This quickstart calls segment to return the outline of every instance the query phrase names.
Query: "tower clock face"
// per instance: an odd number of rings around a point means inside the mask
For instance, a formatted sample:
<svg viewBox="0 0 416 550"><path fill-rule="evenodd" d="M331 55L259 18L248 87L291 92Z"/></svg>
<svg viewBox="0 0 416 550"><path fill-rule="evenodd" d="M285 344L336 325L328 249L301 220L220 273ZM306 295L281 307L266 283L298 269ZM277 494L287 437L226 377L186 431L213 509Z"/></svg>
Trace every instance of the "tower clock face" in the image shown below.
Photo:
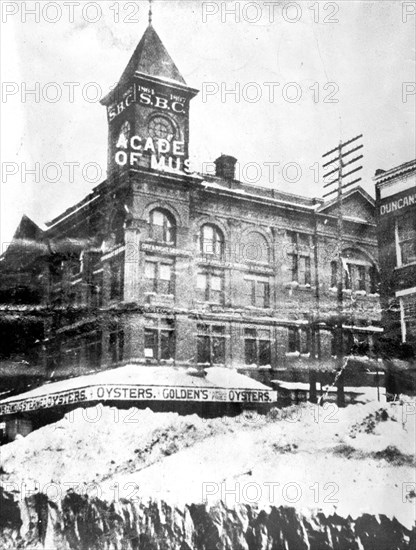
<svg viewBox="0 0 416 550"><path fill-rule="evenodd" d="M149 136L155 139L165 139L171 142L175 137L176 132L173 124L167 117L157 116L150 120L148 127Z"/></svg>

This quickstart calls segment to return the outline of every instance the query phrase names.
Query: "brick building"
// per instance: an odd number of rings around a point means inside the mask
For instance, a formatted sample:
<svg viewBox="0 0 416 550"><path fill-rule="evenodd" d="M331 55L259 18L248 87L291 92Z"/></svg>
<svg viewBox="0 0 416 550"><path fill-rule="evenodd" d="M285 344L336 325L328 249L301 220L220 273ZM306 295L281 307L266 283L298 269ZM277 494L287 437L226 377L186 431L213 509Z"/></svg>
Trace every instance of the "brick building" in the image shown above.
<svg viewBox="0 0 416 550"><path fill-rule="evenodd" d="M379 253L381 282L381 297L383 313L383 324L385 328L385 338L397 355L414 356L416 351L416 159L386 171L382 170L377 170L375 177L377 208Z"/></svg>
<svg viewBox="0 0 416 550"><path fill-rule="evenodd" d="M235 179L235 157L223 155L215 161L216 175L190 173L188 160L190 103L198 90L188 87L151 24L146 30L116 88L103 100L108 116L108 179L95 188L86 198L47 224L46 229L30 236L19 235L14 245L29 246L39 251L36 258L36 284L42 288L36 307L43 310L43 333L40 344L42 369L50 376L69 376L126 363L195 367L225 365L267 380L278 371L294 368L334 368L335 349L333 331L337 318L337 277L344 277L344 353L369 354L380 330L375 202L362 188L355 188L344 195L344 273L337 273L336 237L337 201L328 202L246 184ZM18 267L21 272L30 271L33 263ZM4 255L3 268L9 263Z"/></svg>

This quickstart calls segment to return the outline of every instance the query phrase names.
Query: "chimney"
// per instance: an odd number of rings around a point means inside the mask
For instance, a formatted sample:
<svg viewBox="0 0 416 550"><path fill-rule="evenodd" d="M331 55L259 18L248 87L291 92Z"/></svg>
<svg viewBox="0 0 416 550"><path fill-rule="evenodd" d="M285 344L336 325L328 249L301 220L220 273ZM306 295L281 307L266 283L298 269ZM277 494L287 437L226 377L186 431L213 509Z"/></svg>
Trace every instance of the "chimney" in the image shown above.
<svg viewBox="0 0 416 550"><path fill-rule="evenodd" d="M231 156L226 155L222 155L215 160L216 172L216 176L228 180L235 180L235 166L237 162L237 159Z"/></svg>

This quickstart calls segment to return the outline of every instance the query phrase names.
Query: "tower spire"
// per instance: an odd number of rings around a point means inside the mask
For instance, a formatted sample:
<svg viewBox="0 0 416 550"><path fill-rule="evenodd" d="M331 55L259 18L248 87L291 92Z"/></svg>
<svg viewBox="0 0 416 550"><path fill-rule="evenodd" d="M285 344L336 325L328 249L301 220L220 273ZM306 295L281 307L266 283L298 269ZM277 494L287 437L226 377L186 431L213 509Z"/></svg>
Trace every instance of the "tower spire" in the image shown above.
<svg viewBox="0 0 416 550"><path fill-rule="evenodd" d="M148 19L149 21L149 25L152 25L152 4L153 0L149 0L149 14Z"/></svg>

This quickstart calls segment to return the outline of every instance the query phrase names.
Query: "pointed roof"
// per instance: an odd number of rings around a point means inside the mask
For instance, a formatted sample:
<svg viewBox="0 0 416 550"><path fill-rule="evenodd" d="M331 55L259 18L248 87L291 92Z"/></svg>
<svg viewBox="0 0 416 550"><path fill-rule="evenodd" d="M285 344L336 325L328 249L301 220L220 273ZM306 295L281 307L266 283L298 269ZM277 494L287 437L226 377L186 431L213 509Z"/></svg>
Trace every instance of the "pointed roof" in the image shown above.
<svg viewBox="0 0 416 550"><path fill-rule="evenodd" d="M361 186L357 186L352 189L344 193L343 194L343 201L355 195L359 195L367 202L373 207L375 207L375 201ZM333 207L337 205L338 201L337 197L325 202L318 207L318 212L321 212L333 209Z"/></svg>
<svg viewBox="0 0 416 550"><path fill-rule="evenodd" d="M137 71L150 76L173 81L186 86L186 83L155 30L151 24L149 24L130 60L120 79L119 84L122 84L129 80Z"/></svg>
<svg viewBox="0 0 416 550"><path fill-rule="evenodd" d="M367 223L371 224L375 223L375 201L360 185L343 194L343 213L345 221L353 221L361 223ZM335 197L329 201L325 202L318 207L317 212L329 215L337 215L338 207L338 199Z"/></svg>
<svg viewBox="0 0 416 550"><path fill-rule="evenodd" d="M31 239L36 240L40 238L43 234L43 230L30 218L24 213L15 232L12 240L27 239Z"/></svg>
<svg viewBox="0 0 416 550"><path fill-rule="evenodd" d="M45 244L41 241L44 233L43 229L27 216L23 215L16 229L11 241L0 256L0 271L19 268L30 263L36 258L44 253L46 248Z"/></svg>

